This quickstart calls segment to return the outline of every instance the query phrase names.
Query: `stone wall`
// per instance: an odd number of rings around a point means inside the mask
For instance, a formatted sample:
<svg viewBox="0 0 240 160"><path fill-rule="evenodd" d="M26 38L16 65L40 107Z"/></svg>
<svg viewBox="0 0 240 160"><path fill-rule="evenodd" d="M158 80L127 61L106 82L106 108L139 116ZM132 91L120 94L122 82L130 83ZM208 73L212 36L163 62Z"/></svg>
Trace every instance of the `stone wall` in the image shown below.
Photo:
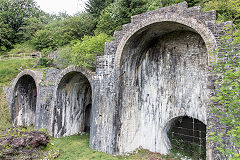
<svg viewBox="0 0 240 160"><path fill-rule="evenodd" d="M165 154L169 153L171 146L167 133L171 129L172 121L180 117L191 117L207 126L207 134L218 129L214 124L219 123L217 117L209 112L210 97L215 94L214 78L211 74L210 63L216 59L216 55L210 53L220 47L219 39L224 33L224 26L233 24L229 22L216 24L216 11L202 12L200 7L187 8L187 2L181 3L131 17L131 23L123 25L123 30L115 32L114 41L106 43L104 56L97 57L97 66L95 74L79 67L69 67L63 70L53 69L38 71L25 71L19 74L15 80L15 84L7 90L10 109L17 105L13 100L16 93L16 83L21 83L18 79L25 75L30 75L34 79L37 90L36 110L34 128L47 128L52 135L57 137L75 134L90 130L90 148L112 154L125 154L141 147L148 150ZM207 160L223 159L218 152L212 151L217 144L207 143Z"/></svg>

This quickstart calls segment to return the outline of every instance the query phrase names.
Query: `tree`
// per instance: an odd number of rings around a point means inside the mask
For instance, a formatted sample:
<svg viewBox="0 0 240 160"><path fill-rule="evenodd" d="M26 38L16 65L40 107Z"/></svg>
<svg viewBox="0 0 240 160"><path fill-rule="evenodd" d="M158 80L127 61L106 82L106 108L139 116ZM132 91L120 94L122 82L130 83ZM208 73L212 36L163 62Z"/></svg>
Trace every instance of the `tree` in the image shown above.
<svg viewBox="0 0 240 160"><path fill-rule="evenodd" d="M103 33L110 35L114 35L113 34L115 30L120 30L122 25L123 23L124 25L124 18L120 16L120 12L119 5L115 3L113 3L104 9L101 14L98 22L96 28L95 32L96 34Z"/></svg>
<svg viewBox="0 0 240 160"><path fill-rule="evenodd" d="M51 50L54 50L58 48L68 44L73 40L79 40L86 35L91 35L93 34L93 30L95 26L95 22L93 17L88 13L82 13L73 17L69 17L62 20L56 20L46 25L40 30L37 31L34 35L32 41L35 46L36 49L44 50L42 49L47 48ZM27 25L28 28L31 25Z"/></svg>
<svg viewBox="0 0 240 160"><path fill-rule="evenodd" d="M117 30L121 29L122 25L130 22L131 16L138 14L155 9L159 8L161 7L161 3L157 0L118 0L108 6L102 11L97 24L96 29L96 33L105 33L109 35L113 35L114 31Z"/></svg>
<svg viewBox="0 0 240 160"><path fill-rule="evenodd" d="M240 8L239 10L240 4L238 0L215 0L207 1L205 0L201 2L204 9L205 10L215 10L217 14L217 17L218 21L224 22L227 21L233 21L235 25L236 24L239 24L240 20Z"/></svg>
<svg viewBox="0 0 240 160"><path fill-rule="evenodd" d="M13 47L12 46L12 42L8 39L11 39L13 36L13 32L11 28L9 26L5 21L4 17L3 17L0 12L0 53L1 55L1 51L6 51L8 47L9 48Z"/></svg>
<svg viewBox="0 0 240 160"><path fill-rule="evenodd" d="M54 35L51 30L43 29L45 30L40 30L36 32L32 40L33 45L34 45L37 50L41 50L47 48L51 50L55 50L57 48L57 44L55 40L56 36L55 38Z"/></svg>
<svg viewBox="0 0 240 160"><path fill-rule="evenodd" d="M26 23L27 19L34 17L38 17L40 14L40 10L36 4L37 3L32 0L4 0L0 1L0 8L1 20L5 25L4 25L6 29L6 25L7 23L7 29L9 33L12 36L8 36L7 38L8 44L14 44L22 41L22 34L17 34L20 32L22 32L22 28ZM7 45L7 48L10 48L11 46L12 45Z"/></svg>
<svg viewBox="0 0 240 160"><path fill-rule="evenodd" d="M43 28L44 24L37 18L35 17L32 17L25 19L22 25L19 29L19 33L18 31L17 35L19 38L20 39L24 41L29 40L32 38L36 31L37 31Z"/></svg>
<svg viewBox="0 0 240 160"><path fill-rule="evenodd" d="M62 21L62 27L64 28L64 32L69 34L74 39L80 39L85 35L93 35L93 30L95 27L95 23L96 23L94 18L93 17L93 16L88 13L84 12L84 13L79 14L73 17L70 17Z"/></svg>
<svg viewBox="0 0 240 160"><path fill-rule="evenodd" d="M86 11L91 14L94 18L98 18L103 9L115 1L113 0L88 0L86 3Z"/></svg>

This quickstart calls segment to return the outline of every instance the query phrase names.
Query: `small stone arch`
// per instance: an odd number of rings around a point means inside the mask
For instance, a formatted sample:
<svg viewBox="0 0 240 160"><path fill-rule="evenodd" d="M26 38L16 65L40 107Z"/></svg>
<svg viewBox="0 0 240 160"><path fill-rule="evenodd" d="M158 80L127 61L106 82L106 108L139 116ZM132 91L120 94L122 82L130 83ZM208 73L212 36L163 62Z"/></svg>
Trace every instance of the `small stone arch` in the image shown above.
<svg viewBox="0 0 240 160"><path fill-rule="evenodd" d="M23 71L18 74L17 76L14 80L12 84L12 88L16 88L15 87L18 81L22 76L27 75L31 76L34 80L35 81L37 86L39 86L39 82L40 84L42 74L38 71L35 71L27 69Z"/></svg>
<svg viewBox="0 0 240 160"><path fill-rule="evenodd" d="M87 69L81 67L75 66L70 66L62 70L56 79L56 83L54 84L56 84L55 91L56 89L59 85L60 82L65 75L71 72L79 72L83 74L89 81L92 86L92 83L91 83L93 79L94 74L95 73Z"/></svg>
<svg viewBox="0 0 240 160"><path fill-rule="evenodd" d="M215 56L210 54L210 53L216 49L217 43L215 37L210 29L202 22L192 17L185 17L185 16L181 14L171 13L172 14L156 15L151 17L136 24L132 25L128 32L124 35L119 44L117 48L115 64L116 68L119 68L121 64L121 60L123 52L126 46L131 40L131 38L135 36L138 32L142 32L146 29L152 25L156 24L161 25L161 23L167 23L167 22L184 25L184 26L188 27L188 29L197 33L201 36L204 41L207 48L208 54L208 58L209 62L211 62L215 60Z"/></svg>
<svg viewBox="0 0 240 160"><path fill-rule="evenodd" d="M163 129L162 132L163 138L163 142L166 148L167 154L172 149L174 149L174 152L181 152L187 155L188 156L193 157L197 159L205 159L206 157L206 126L207 126L206 122L202 121L197 118L192 117L187 115L181 115L175 117L171 119L165 124Z"/></svg>
<svg viewBox="0 0 240 160"><path fill-rule="evenodd" d="M20 72L16 78L14 79L12 87L12 98L10 106L11 117L13 125L22 126L24 126L35 125L36 111L38 92L39 94L39 85L38 85L40 80L38 77L42 74L37 72L39 71L25 70L21 72Z"/></svg>
<svg viewBox="0 0 240 160"><path fill-rule="evenodd" d="M89 134L91 122L92 93L92 79L93 73L86 69L80 67L70 66L62 71L58 76L56 82L54 93L54 99L52 113L52 127L51 131L53 136L56 137L67 136L77 134L83 132L88 132Z"/></svg>

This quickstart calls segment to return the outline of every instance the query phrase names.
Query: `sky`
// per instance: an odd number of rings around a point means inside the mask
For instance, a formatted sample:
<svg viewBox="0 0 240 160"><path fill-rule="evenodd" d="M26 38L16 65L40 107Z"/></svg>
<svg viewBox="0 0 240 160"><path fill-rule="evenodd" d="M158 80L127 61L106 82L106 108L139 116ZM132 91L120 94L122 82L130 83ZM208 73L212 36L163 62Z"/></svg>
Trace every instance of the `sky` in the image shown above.
<svg viewBox="0 0 240 160"><path fill-rule="evenodd" d="M68 15L73 15L78 12L80 12L84 10L84 5L87 0L35 0L42 10L49 13L53 13L58 14L60 12L64 12L66 11Z"/></svg>

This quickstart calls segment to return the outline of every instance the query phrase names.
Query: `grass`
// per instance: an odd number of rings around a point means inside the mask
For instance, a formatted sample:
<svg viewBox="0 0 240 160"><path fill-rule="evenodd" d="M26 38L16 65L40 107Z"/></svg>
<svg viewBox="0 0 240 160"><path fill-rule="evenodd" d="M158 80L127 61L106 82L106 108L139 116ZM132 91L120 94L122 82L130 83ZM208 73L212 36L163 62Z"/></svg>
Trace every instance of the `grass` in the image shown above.
<svg viewBox="0 0 240 160"><path fill-rule="evenodd" d="M89 135L83 134L85 135L77 135L66 137L55 139L54 139L51 141L59 151L60 156L56 159L59 160L100 160L98 159L107 160L113 160L124 159L124 157L114 157L105 153L100 152L96 151L93 150L88 147L89 143Z"/></svg>
<svg viewBox="0 0 240 160"><path fill-rule="evenodd" d="M6 128L10 127L12 126L11 122L10 115L7 102L5 96L5 95L2 88L0 88L0 130Z"/></svg>
<svg viewBox="0 0 240 160"><path fill-rule="evenodd" d="M12 54L25 53L29 54L36 51L30 43L29 41L24 42L26 43L19 44L15 44L13 49L12 49L6 54Z"/></svg>
<svg viewBox="0 0 240 160"><path fill-rule="evenodd" d="M14 59L10 60L6 60L0 61L0 87L2 87L9 84L9 81L13 80L17 75L20 71L19 68L21 67L22 70L29 68L33 66L34 59Z"/></svg>
<svg viewBox="0 0 240 160"><path fill-rule="evenodd" d="M136 153L130 156L113 156L108 154L93 150L89 148L89 135L85 134L81 135L77 135L55 139L50 140L54 145L57 150L59 150L59 157L55 159L60 160L177 160L171 156L165 156L155 153L150 152L146 150L140 150Z"/></svg>

